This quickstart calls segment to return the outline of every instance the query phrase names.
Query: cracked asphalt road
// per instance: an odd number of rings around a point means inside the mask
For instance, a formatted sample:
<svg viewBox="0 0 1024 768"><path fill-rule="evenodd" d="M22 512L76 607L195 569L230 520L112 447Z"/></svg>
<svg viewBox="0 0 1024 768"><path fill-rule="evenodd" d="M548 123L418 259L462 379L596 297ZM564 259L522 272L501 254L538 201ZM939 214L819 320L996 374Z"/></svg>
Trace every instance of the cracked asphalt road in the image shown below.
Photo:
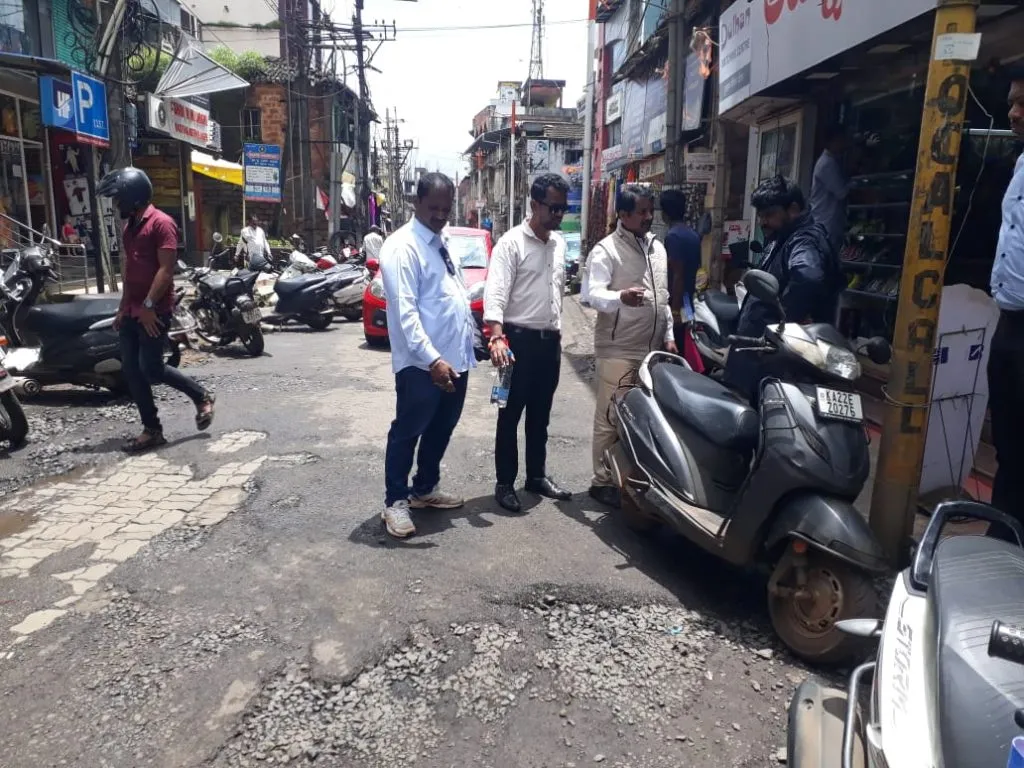
<svg viewBox="0 0 1024 768"><path fill-rule="evenodd" d="M193 433L191 407L174 393L162 402L170 444L154 456L128 459L116 454L116 440L134 428L126 408L99 395L57 393L29 409L37 441L15 455L0 454L0 489L8 489L0 509L0 742L0 766L399 766L771 766L785 760L785 708L796 684L807 674L772 640L764 607L764 581L726 568L675 537L638 538L586 496L592 407L590 323L574 302L568 300L563 372L551 428L549 470L579 494L566 505L525 497L527 514L510 516L491 501L494 410L488 405L489 374L473 372L466 408L445 460L445 485L469 499L461 511L417 514L418 536L406 542L389 541L379 528L384 443L394 406L389 354L364 348L360 326L340 323L323 333L284 331L268 335L267 355L257 360L211 354L191 371L218 390L218 418L209 435ZM41 478L40 463L56 441L61 476Z"/></svg>

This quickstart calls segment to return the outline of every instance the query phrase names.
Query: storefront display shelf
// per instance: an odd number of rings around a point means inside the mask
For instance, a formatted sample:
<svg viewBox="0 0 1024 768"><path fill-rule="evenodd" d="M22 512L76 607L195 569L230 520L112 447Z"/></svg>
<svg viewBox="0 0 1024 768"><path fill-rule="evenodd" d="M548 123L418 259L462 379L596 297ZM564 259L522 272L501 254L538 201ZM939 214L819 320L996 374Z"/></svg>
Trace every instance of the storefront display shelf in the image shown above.
<svg viewBox="0 0 1024 768"><path fill-rule="evenodd" d="M867 210L874 209L897 208L909 208L910 204L910 201L901 201L897 202L886 202L874 203L852 204L847 206L849 210Z"/></svg>
<svg viewBox="0 0 1024 768"><path fill-rule="evenodd" d="M900 270L903 266L899 264L882 263L845 259L841 259L842 268L852 271L860 271L864 272L879 271L887 271Z"/></svg>
<svg viewBox="0 0 1024 768"><path fill-rule="evenodd" d="M855 187L872 186L887 182L889 183L911 181L914 177L915 170L912 169L898 171L873 173L854 176L850 178L851 185Z"/></svg>

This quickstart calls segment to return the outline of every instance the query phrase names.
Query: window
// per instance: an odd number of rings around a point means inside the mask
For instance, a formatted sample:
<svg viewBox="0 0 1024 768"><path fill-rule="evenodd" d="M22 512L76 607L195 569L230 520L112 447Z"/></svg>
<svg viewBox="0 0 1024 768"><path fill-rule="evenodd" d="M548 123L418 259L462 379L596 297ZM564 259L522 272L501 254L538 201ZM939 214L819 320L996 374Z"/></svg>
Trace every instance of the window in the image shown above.
<svg viewBox="0 0 1024 768"><path fill-rule="evenodd" d="M582 149L572 149L568 150L565 150L564 156L566 165L576 165L582 162L584 153Z"/></svg>
<svg viewBox="0 0 1024 768"><path fill-rule="evenodd" d="M617 120L608 126L607 131L607 148L611 148L621 144L622 136L622 120Z"/></svg>
<svg viewBox="0 0 1024 768"><path fill-rule="evenodd" d="M256 108L245 108L243 112L242 128L244 141L258 143L262 141L262 136L261 123L262 113L260 109Z"/></svg>

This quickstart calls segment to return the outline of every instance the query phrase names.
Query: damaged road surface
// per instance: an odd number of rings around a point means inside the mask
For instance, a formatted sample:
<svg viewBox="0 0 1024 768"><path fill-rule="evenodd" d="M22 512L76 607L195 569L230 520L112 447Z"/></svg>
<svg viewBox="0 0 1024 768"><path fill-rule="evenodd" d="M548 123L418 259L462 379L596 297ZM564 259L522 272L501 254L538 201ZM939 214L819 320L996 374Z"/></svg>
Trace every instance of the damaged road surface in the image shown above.
<svg viewBox="0 0 1024 768"><path fill-rule="evenodd" d="M380 528L384 444L395 405L389 355L364 348L359 326L341 323L321 334L283 331L268 338L268 354L256 360L210 357L195 373L219 392L217 421L209 434L193 434L191 405L172 394L161 403L170 444L154 455L128 458L115 454L116 441L133 428L118 408L115 421L69 420L63 443L90 446L89 461L55 477L39 478L31 464L47 437L0 461L0 487L8 488L0 513L0 754L1 766L331 766L360 768L404 766L767 766L785 762L785 709L794 687L807 674L772 641L764 611L764 582L730 570L668 534L639 538L585 495L590 473L591 370L587 360L587 325L567 309L566 357L549 442L549 471L579 494L565 505L524 495L525 514L509 515L492 502L494 410L488 405L489 371L471 373L467 405L445 460L445 487L468 499L460 511L414 513L419 534L403 543L389 540Z"/></svg>

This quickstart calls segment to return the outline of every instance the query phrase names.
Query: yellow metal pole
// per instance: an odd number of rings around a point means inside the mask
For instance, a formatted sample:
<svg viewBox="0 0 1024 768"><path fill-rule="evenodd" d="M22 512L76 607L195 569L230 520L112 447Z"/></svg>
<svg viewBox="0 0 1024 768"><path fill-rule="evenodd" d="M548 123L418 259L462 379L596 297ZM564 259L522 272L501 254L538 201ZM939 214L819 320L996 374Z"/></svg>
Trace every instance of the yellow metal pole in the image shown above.
<svg viewBox="0 0 1024 768"><path fill-rule="evenodd" d="M914 187L894 335L893 353L878 466L870 511L870 524L892 564L898 565L913 530L924 446L941 289L943 285L963 120L968 96L970 62L944 59L939 57L941 35L973 33L975 29L977 0L938 0L928 72Z"/></svg>

